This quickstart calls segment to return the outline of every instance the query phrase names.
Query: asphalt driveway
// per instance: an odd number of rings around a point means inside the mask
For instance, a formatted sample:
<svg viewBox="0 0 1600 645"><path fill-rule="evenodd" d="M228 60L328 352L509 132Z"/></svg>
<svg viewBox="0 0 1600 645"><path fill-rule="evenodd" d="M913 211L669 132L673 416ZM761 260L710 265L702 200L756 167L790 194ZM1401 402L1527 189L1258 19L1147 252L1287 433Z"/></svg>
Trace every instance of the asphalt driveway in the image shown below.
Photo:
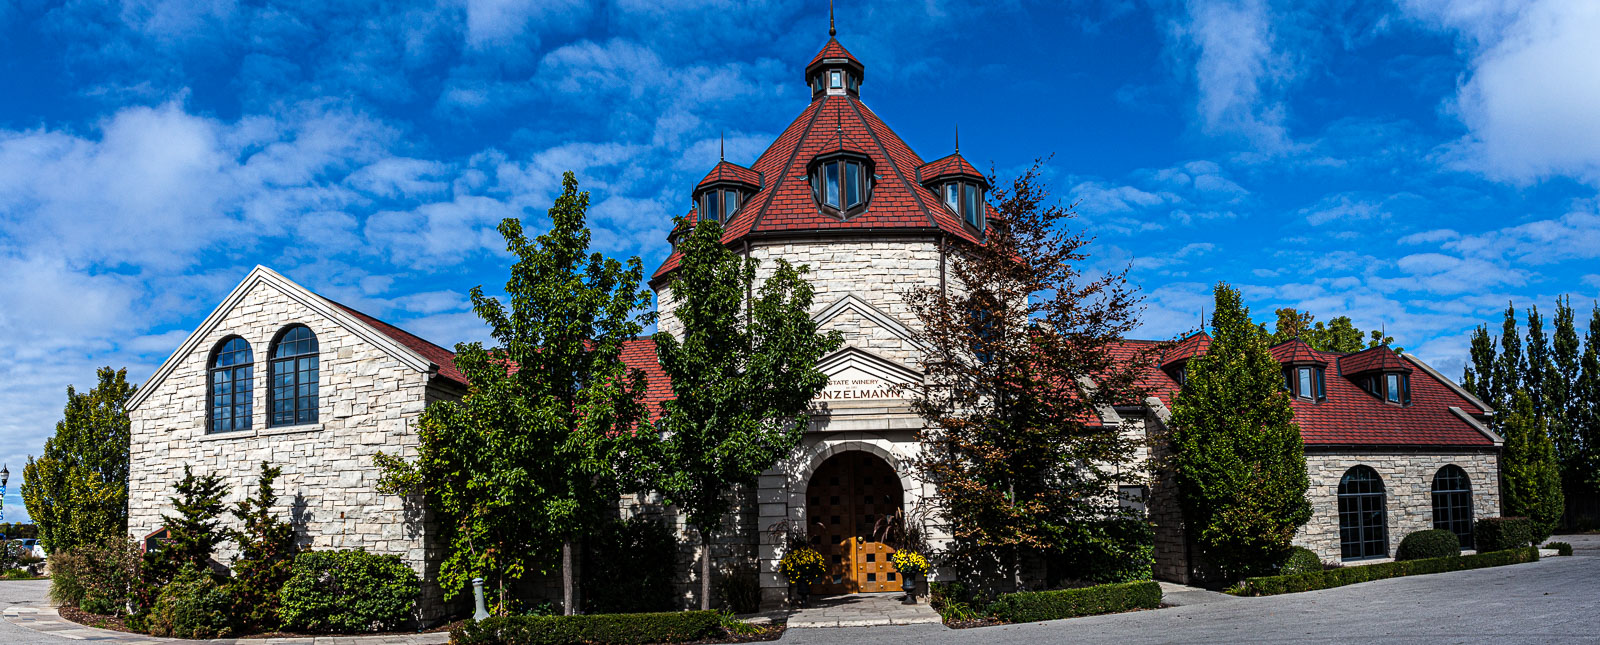
<svg viewBox="0 0 1600 645"><path fill-rule="evenodd" d="M864 628L790 629L782 640L786 643L930 642L1011 645L1076 642L1133 645L1172 643L1600 643L1600 536L1557 536L1578 548L1573 557L1552 557L1530 564L1384 580L1327 590L1023 625L956 630L937 625Z"/></svg>

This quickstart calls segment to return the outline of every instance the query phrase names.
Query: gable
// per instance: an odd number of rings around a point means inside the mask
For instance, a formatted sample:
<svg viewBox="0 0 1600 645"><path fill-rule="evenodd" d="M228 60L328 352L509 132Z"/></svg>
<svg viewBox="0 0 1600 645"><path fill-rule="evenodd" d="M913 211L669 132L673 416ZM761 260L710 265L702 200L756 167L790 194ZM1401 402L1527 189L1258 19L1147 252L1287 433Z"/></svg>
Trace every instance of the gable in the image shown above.
<svg viewBox="0 0 1600 645"><path fill-rule="evenodd" d="M820 360L817 368L829 377L829 383L813 401L828 402L862 400L897 400L909 398L914 387L922 382L923 378L920 372L856 347L846 347Z"/></svg>
<svg viewBox="0 0 1600 645"><path fill-rule="evenodd" d="M139 389L126 408L132 412L159 389L180 365L197 353L206 354L217 339L215 335L221 326L245 306L257 306L250 302L265 289L318 316L329 325L335 326L388 355L405 367L423 373L435 373L440 367L421 354L376 329L348 311L264 266L256 266L196 328ZM264 355L266 339L250 338L253 352ZM297 321L285 319L283 324Z"/></svg>
<svg viewBox="0 0 1600 645"><path fill-rule="evenodd" d="M847 293L832 304L812 315L812 319L820 326L824 326L828 323L846 312L850 312L870 321L910 346L922 349L926 349L910 329L896 317L884 312L853 293Z"/></svg>

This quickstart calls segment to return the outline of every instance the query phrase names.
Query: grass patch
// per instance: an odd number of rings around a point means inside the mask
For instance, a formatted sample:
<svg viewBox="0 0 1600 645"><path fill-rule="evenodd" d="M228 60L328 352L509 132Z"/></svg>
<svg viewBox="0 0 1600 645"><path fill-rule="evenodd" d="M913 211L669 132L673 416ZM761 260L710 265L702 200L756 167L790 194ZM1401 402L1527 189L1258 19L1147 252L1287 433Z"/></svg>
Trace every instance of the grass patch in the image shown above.
<svg viewBox="0 0 1600 645"><path fill-rule="evenodd" d="M1533 548L1519 548L1464 556L1456 556L1391 562L1364 566L1353 566L1301 574L1249 578L1227 592L1235 595L1252 596L1264 596L1332 588L1357 583L1396 577L1429 574L1532 562L1539 559L1538 550Z"/></svg>

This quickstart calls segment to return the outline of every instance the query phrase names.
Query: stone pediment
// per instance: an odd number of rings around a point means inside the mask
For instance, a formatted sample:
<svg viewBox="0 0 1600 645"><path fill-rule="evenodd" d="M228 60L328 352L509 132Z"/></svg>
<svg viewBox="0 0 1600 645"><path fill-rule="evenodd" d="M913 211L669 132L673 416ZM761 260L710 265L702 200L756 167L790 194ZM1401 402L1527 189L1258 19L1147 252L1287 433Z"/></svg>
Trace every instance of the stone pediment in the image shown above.
<svg viewBox="0 0 1600 645"><path fill-rule="evenodd" d="M813 401L820 403L842 403L854 401L896 401L910 398L914 387L922 382L922 374L916 370L855 347L846 347L820 360L818 368L830 377L829 383Z"/></svg>
<svg viewBox="0 0 1600 645"><path fill-rule="evenodd" d="M913 332L896 317L881 310L855 295L847 293L832 304L812 315L813 320L820 325L824 325L843 314L850 312L873 323L911 346L922 347Z"/></svg>

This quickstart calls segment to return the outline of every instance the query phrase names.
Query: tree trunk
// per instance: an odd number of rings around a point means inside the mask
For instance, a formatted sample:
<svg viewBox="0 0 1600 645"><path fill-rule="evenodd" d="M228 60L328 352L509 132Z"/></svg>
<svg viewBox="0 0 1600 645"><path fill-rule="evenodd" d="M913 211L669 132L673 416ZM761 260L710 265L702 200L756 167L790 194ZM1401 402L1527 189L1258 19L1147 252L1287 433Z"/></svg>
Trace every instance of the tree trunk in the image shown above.
<svg viewBox="0 0 1600 645"><path fill-rule="evenodd" d="M712 558L711 533L705 528L700 529L702 545L701 580L701 610L711 610L711 592Z"/></svg>
<svg viewBox="0 0 1600 645"><path fill-rule="evenodd" d="M573 566L573 542L569 539L562 542L562 574L563 596L563 615L573 615L577 613L575 599L575 588Z"/></svg>

